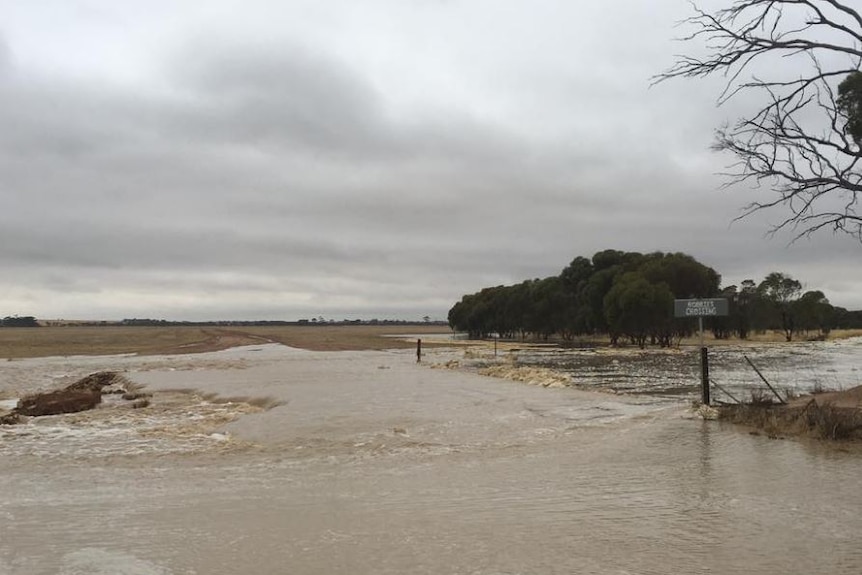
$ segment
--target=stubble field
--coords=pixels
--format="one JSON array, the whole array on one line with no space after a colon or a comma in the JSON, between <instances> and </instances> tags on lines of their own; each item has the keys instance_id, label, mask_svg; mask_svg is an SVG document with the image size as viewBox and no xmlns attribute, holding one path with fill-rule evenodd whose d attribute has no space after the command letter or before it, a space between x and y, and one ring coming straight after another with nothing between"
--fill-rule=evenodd
<instances>
[{"instance_id":1,"label":"stubble field","mask_svg":"<svg viewBox=\"0 0 862 575\"><path fill-rule=\"evenodd\" d=\"M417 335L448 333L446 326L417 324L413 325L310 325L230 327L168 326L57 326L33 328L0 328L0 358L15 359L29 357L130 354L149 355L161 355L215 351L237 346L270 343L279 343L292 347L318 351L361 350L375 350L414 347L415 341L403 340L392 336L408 334Z\"/></svg>"}]
</instances>

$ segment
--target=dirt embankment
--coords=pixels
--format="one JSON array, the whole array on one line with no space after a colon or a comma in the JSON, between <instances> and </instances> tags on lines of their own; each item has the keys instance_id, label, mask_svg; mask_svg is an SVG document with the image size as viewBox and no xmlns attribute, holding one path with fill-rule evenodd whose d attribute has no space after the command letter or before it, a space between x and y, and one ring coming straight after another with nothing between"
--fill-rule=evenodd
<instances>
[{"instance_id":1,"label":"dirt embankment","mask_svg":"<svg viewBox=\"0 0 862 575\"><path fill-rule=\"evenodd\" d=\"M139 393L139 387L117 372L106 371L94 373L62 389L33 393L20 398L15 408L8 412L0 412L0 425L12 425L24 422L27 417L35 417L74 413L93 409L102 403L102 395L106 393L121 394L123 399L131 402L130 406L136 409L149 405L148 394Z\"/></svg>"},{"instance_id":2,"label":"dirt embankment","mask_svg":"<svg viewBox=\"0 0 862 575\"><path fill-rule=\"evenodd\" d=\"M719 418L734 423L748 426L771 437L785 437L800 436L831 440L854 441L862 441L862 385L847 390L807 395L792 399L785 404L777 403L767 399L745 404L721 406L719 410Z\"/></svg>"}]
</instances>

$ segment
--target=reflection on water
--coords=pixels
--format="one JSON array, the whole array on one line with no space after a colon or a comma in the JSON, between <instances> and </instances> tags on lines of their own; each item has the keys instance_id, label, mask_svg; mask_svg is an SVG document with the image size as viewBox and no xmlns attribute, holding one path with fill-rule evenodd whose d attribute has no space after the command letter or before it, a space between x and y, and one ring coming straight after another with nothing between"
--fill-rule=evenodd
<instances>
[{"instance_id":1,"label":"reflection on water","mask_svg":"<svg viewBox=\"0 0 862 575\"><path fill-rule=\"evenodd\" d=\"M548 389L416 366L411 353L301 354L272 350L242 370L131 371L130 376L155 391L197 383L205 391L269 395L285 402L272 410L245 416L225 429L258 445L253 448L180 454L98 455L50 458L20 453L4 458L0 482L0 573L19 574L361 573L550 574L793 574L862 572L862 506L858 498L858 479L862 474L862 454L853 448L766 439L715 423L683 418L685 408L565 389ZM610 413L603 419L591 418L596 405Z\"/></svg>"}]
</instances>

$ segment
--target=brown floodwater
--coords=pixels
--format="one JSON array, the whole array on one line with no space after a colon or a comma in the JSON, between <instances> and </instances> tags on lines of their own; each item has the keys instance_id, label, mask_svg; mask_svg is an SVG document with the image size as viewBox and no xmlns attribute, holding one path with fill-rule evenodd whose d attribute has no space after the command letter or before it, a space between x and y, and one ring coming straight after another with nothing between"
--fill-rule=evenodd
<instances>
[{"instance_id":1,"label":"brown floodwater","mask_svg":"<svg viewBox=\"0 0 862 575\"><path fill-rule=\"evenodd\" d=\"M759 574L862 573L862 504L859 499L862 453L854 447L770 439L690 416L685 400L538 387L417 364L410 352L311 353L273 345L201 355L166 358L51 358L0 363L0 400L10 401L25 391L64 384L93 371L117 368L155 394L152 407L135 411L111 404L87 414L34 419L24 426L0 428L0 574L405 574ZM430 351L425 363L449 358L454 351Z\"/></svg>"}]
</instances>

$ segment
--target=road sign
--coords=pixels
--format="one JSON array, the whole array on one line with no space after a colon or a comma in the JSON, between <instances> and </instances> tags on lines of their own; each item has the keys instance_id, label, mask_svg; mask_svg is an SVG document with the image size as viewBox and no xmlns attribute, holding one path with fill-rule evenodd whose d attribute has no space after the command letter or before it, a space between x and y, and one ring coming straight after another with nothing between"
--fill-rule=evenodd
<instances>
[{"instance_id":1,"label":"road sign","mask_svg":"<svg viewBox=\"0 0 862 575\"><path fill-rule=\"evenodd\" d=\"M709 372L708 363L708 351L704 344L704 338L703 317L729 316L729 307L728 300L723 298L707 298L705 299L674 299L674 314L676 318L697 317L700 336L701 357L702 395L704 404L709 406L710 402Z\"/></svg>"},{"instance_id":2,"label":"road sign","mask_svg":"<svg viewBox=\"0 0 862 575\"><path fill-rule=\"evenodd\" d=\"M674 311L675 317L698 317L727 316L729 312L728 300L723 298L709 298L705 299L678 299L674 300Z\"/></svg>"}]
</instances>

